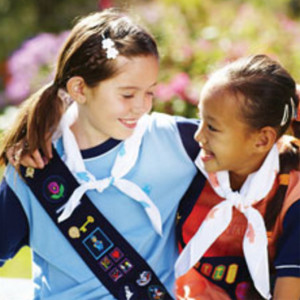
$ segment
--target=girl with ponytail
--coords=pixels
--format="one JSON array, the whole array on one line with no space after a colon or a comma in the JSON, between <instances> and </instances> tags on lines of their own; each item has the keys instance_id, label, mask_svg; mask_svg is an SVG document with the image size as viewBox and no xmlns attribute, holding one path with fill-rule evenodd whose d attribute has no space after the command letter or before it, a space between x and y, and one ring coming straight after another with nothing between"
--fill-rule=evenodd
<instances>
[{"instance_id":1,"label":"girl with ponytail","mask_svg":"<svg viewBox=\"0 0 300 300\"><path fill-rule=\"evenodd\" d=\"M273 293L273 299L300 299L300 224L299 220L300 204L300 174L299 139L300 135L299 102L295 82L286 70L277 62L265 55L256 55L240 59L227 65L212 75L202 90L199 103L199 114L201 122L195 136L201 148L196 164L203 175L199 173L195 178L183 199L180 207L177 228L179 246L182 251L175 265L179 300L188 294L193 299L270 299ZM208 180L203 185L203 176ZM282 139L283 133L290 133Z\"/></svg>"},{"instance_id":2,"label":"girl with ponytail","mask_svg":"<svg viewBox=\"0 0 300 300\"><path fill-rule=\"evenodd\" d=\"M39 91L25 102L13 127L5 133L0 152L1 163L6 163L6 156L13 156L6 168L0 191L0 266L15 255L22 246L29 245L32 251L33 263L34 299L147 299L174 299L174 265L178 252L175 240L174 220L179 202L197 170L193 161L200 148L192 138L197 126L196 122L157 113L149 114L159 70L159 57L155 40L147 31L122 12L114 10L106 10L83 17L76 23L60 53L54 81ZM32 166L26 168L19 163L22 156L27 164Z\"/></svg>"}]
</instances>

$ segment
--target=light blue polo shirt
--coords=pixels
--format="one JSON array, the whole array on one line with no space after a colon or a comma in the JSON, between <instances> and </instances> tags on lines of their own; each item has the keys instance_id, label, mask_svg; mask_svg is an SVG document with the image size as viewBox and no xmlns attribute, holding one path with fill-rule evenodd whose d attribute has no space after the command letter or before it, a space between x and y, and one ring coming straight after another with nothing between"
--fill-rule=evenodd
<instances>
[{"instance_id":1,"label":"light blue polo shirt","mask_svg":"<svg viewBox=\"0 0 300 300\"><path fill-rule=\"evenodd\" d=\"M140 186L149 196L158 208L162 217L163 229L163 237L159 236L153 228L142 206L112 186L108 188L101 194L93 190L87 192L88 196L99 210L148 263L168 290L170 294L174 296L174 264L178 254L175 238L175 223L176 213L179 202L197 172L192 158L188 155L187 150L197 154L198 148L192 137L196 127L195 122L176 118L164 114L154 113L151 117L151 121L144 135L138 159L135 165L125 177ZM114 299L109 292L94 275L61 233L25 183L20 178L12 166L8 166L4 177L9 187L20 201L29 225L29 242L33 255L33 277L35 285L35 299L60 300L73 299ZM94 148L82 151L86 168L98 179L109 176L116 156L123 142L112 140ZM58 152L63 155L62 143L58 142L56 146Z\"/></svg>"}]
</instances>

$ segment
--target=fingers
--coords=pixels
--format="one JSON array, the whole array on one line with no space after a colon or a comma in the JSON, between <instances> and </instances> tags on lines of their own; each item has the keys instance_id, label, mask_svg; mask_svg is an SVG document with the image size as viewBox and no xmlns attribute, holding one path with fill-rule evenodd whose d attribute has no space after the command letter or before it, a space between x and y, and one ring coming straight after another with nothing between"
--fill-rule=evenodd
<instances>
[{"instance_id":1,"label":"fingers","mask_svg":"<svg viewBox=\"0 0 300 300\"><path fill-rule=\"evenodd\" d=\"M30 163L30 165L26 165L34 168L38 168L40 169L44 168L45 164L49 162L45 159L43 159L40 152L36 149L30 156L30 154L26 154L24 157L25 160L26 158L26 163ZM23 166L23 158L22 156L21 163Z\"/></svg>"},{"instance_id":2,"label":"fingers","mask_svg":"<svg viewBox=\"0 0 300 300\"><path fill-rule=\"evenodd\" d=\"M11 165L16 165L16 159L14 153L14 149L15 151L14 147L12 147L6 150L6 156L8 160Z\"/></svg>"},{"instance_id":3,"label":"fingers","mask_svg":"<svg viewBox=\"0 0 300 300\"><path fill-rule=\"evenodd\" d=\"M41 169L45 167L45 166L49 161L53 156L52 151L52 139L49 133L48 138L46 138L46 142L44 151L46 152L44 157L38 149L34 150L31 149L25 137L6 150L6 156L9 163L16 167L18 167L21 165L25 167L29 167Z\"/></svg>"},{"instance_id":4,"label":"fingers","mask_svg":"<svg viewBox=\"0 0 300 300\"><path fill-rule=\"evenodd\" d=\"M10 164L14 165L12 166L17 166L21 165L26 167L30 167L40 169L44 168L44 166L48 163L48 159L46 158L42 158L41 153L37 150L36 150L32 153L31 154L27 152L24 153L22 148L18 149L17 146L9 148L6 152L6 156Z\"/></svg>"},{"instance_id":5,"label":"fingers","mask_svg":"<svg viewBox=\"0 0 300 300\"><path fill-rule=\"evenodd\" d=\"M53 157L52 154L52 140L50 139L48 139L46 143L46 150L49 158L51 159Z\"/></svg>"},{"instance_id":6,"label":"fingers","mask_svg":"<svg viewBox=\"0 0 300 300\"><path fill-rule=\"evenodd\" d=\"M28 154L27 154L23 156L20 161L20 164L26 167L30 167L38 169L38 168L42 168L41 166L36 163L34 159Z\"/></svg>"}]
</instances>

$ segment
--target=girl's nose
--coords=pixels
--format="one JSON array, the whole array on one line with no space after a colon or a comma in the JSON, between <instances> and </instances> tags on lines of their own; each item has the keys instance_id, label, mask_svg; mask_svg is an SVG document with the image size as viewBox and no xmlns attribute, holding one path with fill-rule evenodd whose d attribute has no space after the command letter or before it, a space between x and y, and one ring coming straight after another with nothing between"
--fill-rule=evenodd
<instances>
[{"instance_id":1,"label":"girl's nose","mask_svg":"<svg viewBox=\"0 0 300 300\"><path fill-rule=\"evenodd\" d=\"M203 123L202 121L199 125L197 130L194 135L194 139L199 143L204 144L207 142L203 131L204 131L203 128Z\"/></svg>"},{"instance_id":2,"label":"girl's nose","mask_svg":"<svg viewBox=\"0 0 300 300\"><path fill-rule=\"evenodd\" d=\"M138 114L143 113L147 110L147 99L146 99L142 96L141 96L134 99L133 98L132 106L132 110L133 112Z\"/></svg>"}]
</instances>

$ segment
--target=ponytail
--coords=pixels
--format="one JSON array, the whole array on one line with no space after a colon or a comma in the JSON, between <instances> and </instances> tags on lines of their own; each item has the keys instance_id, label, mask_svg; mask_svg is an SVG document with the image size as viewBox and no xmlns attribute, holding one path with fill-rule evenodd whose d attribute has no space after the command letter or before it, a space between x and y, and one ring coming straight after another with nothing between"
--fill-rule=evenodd
<instances>
[{"instance_id":1,"label":"ponytail","mask_svg":"<svg viewBox=\"0 0 300 300\"><path fill-rule=\"evenodd\" d=\"M298 109L299 105L299 98L297 94L300 92L300 86L296 86L296 88L293 95L290 99L291 103L290 130L288 131L291 135L285 135L281 138L281 142L279 148L280 155L279 160L280 164L279 177L279 186L274 197L267 205L265 216L265 221L266 227L268 231L272 230L275 224L277 217L281 211L288 187L289 181L289 173L293 170L300 171L300 109Z\"/></svg>"},{"instance_id":2,"label":"ponytail","mask_svg":"<svg viewBox=\"0 0 300 300\"><path fill-rule=\"evenodd\" d=\"M300 149L299 140L290 139L290 141L284 144L283 149L282 147L279 159L280 160L279 181L279 186L272 200L268 204L266 210L265 217L265 221L266 227L268 231L272 230L275 224L277 217L281 211L288 187L289 181L289 173L293 170L300 170ZM284 136L284 138L288 139L288 136Z\"/></svg>"},{"instance_id":3,"label":"ponytail","mask_svg":"<svg viewBox=\"0 0 300 300\"><path fill-rule=\"evenodd\" d=\"M7 150L12 147L16 147L21 150L21 155L28 153L32 153L35 149L39 149L49 160L50 156L45 145L56 129L63 113L64 109L64 104L58 96L58 86L55 84L51 84L41 89L25 101L21 107L15 122L10 129L5 132L0 147L0 165L7 163L6 154ZM15 166L19 171L19 165Z\"/></svg>"},{"instance_id":4,"label":"ponytail","mask_svg":"<svg viewBox=\"0 0 300 300\"><path fill-rule=\"evenodd\" d=\"M293 120L291 126L293 133L294 136L298 139L300 139L300 120L297 119L298 120ZM299 118L300 119L300 115Z\"/></svg>"},{"instance_id":5,"label":"ponytail","mask_svg":"<svg viewBox=\"0 0 300 300\"><path fill-rule=\"evenodd\" d=\"M300 121L293 120L291 124L291 129L293 133L294 137L290 136L282 136L283 144L281 147L279 161L280 159L279 182L279 186L275 195L271 201L268 204L266 209L265 220L266 227L269 232L275 226L275 222L282 208L286 193L288 188L289 180L289 173L293 170L300 171L300 139L299 141L300 133Z\"/></svg>"}]
</instances>

